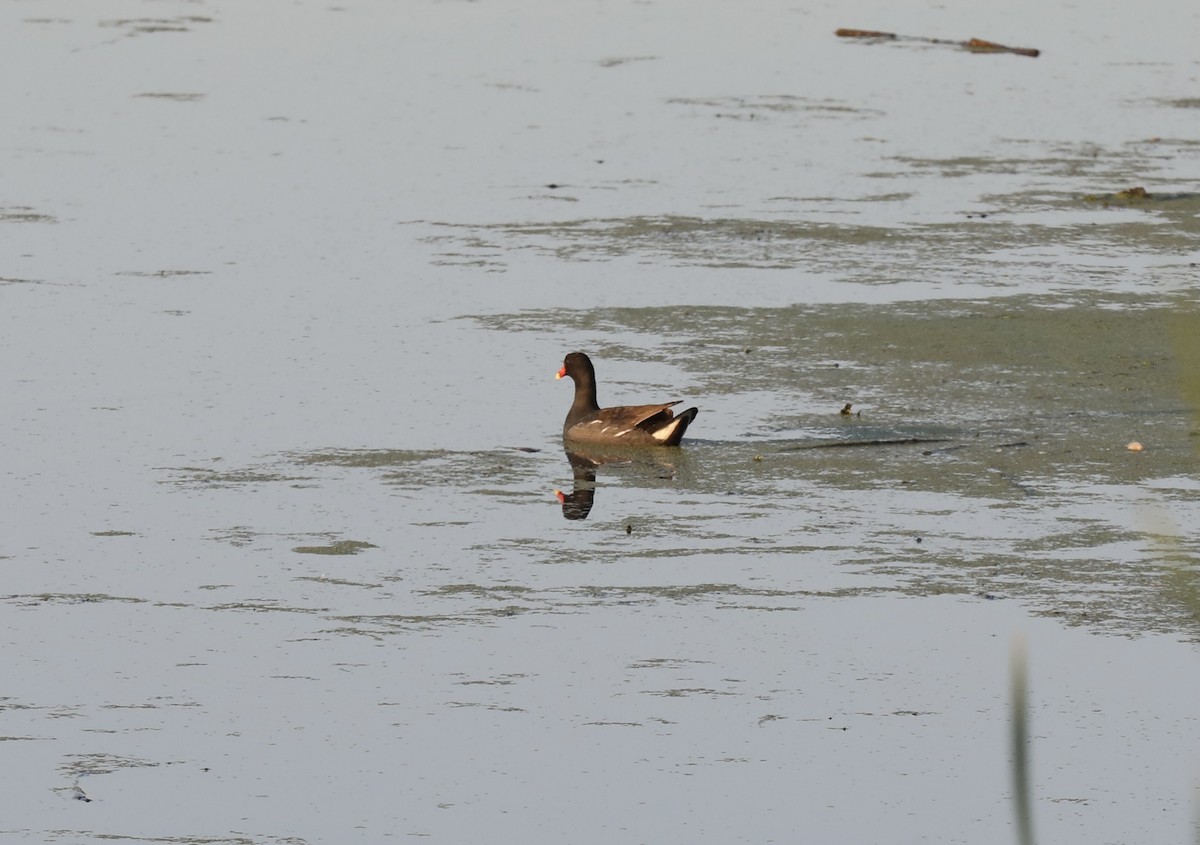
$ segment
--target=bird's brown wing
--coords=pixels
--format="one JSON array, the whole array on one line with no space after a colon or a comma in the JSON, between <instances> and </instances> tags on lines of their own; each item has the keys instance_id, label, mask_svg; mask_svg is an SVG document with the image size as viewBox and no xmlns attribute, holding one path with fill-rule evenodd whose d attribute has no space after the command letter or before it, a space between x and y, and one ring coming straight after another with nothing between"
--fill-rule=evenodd
<instances>
[{"instance_id":1,"label":"bird's brown wing","mask_svg":"<svg viewBox=\"0 0 1200 845\"><path fill-rule=\"evenodd\" d=\"M663 404L634 406L620 406L601 409L589 415L570 428L570 435L581 440L616 442L628 437L656 430L673 418L672 406L679 404L679 400Z\"/></svg>"}]
</instances>

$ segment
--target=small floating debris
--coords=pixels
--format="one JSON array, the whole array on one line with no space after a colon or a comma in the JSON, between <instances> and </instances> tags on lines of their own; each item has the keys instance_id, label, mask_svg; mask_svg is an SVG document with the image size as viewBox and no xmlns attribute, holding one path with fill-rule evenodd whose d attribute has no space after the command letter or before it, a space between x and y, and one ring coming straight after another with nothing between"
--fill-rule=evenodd
<instances>
[{"instance_id":1,"label":"small floating debris","mask_svg":"<svg viewBox=\"0 0 1200 845\"><path fill-rule=\"evenodd\" d=\"M86 803L90 803L94 800L88 796L80 786L76 783L68 787L55 787L52 791L64 797Z\"/></svg>"},{"instance_id":2,"label":"small floating debris","mask_svg":"<svg viewBox=\"0 0 1200 845\"><path fill-rule=\"evenodd\" d=\"M852 410L853 406L852 403L846 403L839 412L841 416L852 416L861 417L862 413L861 410L856 412Z\"/></svg>"},{"instance_id":3,"label":"small floating debris","mask_svg":"<svg viewBox=\"0 0 1200 845\"><path fill-rule=\"evenodd\" d=\"M1148 192L1144 187L1138 186L1118 191L1110 194L1095 195L1091 194L1083 196L1084 201L1091 202L1126 201L1141 201L1153 199L1153 195Z\"/></svg>"},{"instance_id":4,"label":"small floating debris","mask_svg":"<svg viewBox=\"0 0 1200 845\"><path fill-rule=\"evenodd\" d=\"M906 36L893 33L870 30L839 28L835 33L838 37L893 41L913 41L937 45L953 46L977 53L1007 53L1037 58L1040 54L1040 50L1035 48L1013 47L977 38L962 40L943 39L917 36Z\"/></svg>"},{"instance_id":5,"label":"small floating debris","mask_svg":"<svg viewBox=\"0 0 1200 845\"><path fill-rule=\"evenodd\" d=\"M1092 203L1126 205L1145 203L1169 197L1157 197L1149 192L1143 186L1136 186L1108 194L1092 195L1085 195L1082 201Z\"/></svg>"},{"instance_id":6,"label":"small floating debris","mask_svg":"<svg viewBox=\"0 0 1200 845\"><path fill-rule=\"evenodd\" d=\"M1139 186L1138 187L1130 188L1117 193L1115 197L1122 199L1151 199L1152 195L1143 187Z\"/></svg>"},{"instance_id":7,"label":"small floating debris","mask_svg":"<svg viewBox=\"0 0 1200 845\"><path fill-rule=\"evenodd\" d=\"M1144 450L1143 444L1136 440L1132 441L1126 445L1126 449L1132 452L1140 452Z\"/></svg>"}]
</instances>

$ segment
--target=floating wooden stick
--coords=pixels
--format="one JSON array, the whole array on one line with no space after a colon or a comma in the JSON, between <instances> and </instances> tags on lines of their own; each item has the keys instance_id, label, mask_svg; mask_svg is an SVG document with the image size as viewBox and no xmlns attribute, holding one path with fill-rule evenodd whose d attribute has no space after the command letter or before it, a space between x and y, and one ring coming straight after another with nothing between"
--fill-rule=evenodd
<instances>
[{"instance_id":1,"label":"floating wooden stick","mask_svg":"<svg viewBox=\"0 0 1200 845\"><path fill-rule=\"evenodd\" d=\"M840 37L915 41L931 44L955 46L974 52L989 53L1009 53L1031 57L1038 57L1041 51L1035 48L1012 47L976 38L961 41L915 36L904 36L893 33L867 30L840 28L834 33Z\"/></svg>"}]
</instances>

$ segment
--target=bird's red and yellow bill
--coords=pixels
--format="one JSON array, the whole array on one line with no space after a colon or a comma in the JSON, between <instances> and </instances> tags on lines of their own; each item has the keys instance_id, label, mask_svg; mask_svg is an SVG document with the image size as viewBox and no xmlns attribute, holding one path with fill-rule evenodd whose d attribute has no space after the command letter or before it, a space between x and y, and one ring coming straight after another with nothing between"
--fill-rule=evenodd
<instances>
[{"instance_id":1,"label":"bird's red and yellow bill","mask_svg":"<svg viewBox=\"0 0 1200 845\"><path fill-rule=\"evenodd\" d=\"M559 369L555 376L556 379L560 379L566 375L566 367L565 365Z\"/></svg>"}]
</instances>

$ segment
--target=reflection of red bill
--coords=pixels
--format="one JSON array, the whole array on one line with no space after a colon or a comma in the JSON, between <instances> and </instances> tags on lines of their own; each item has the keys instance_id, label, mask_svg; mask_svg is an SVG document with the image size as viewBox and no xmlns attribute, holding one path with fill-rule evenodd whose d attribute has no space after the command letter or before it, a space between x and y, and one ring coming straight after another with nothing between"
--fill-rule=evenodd
<instances>
[{"instance_id":1,"label":"reflection of red bill","mask_svg":"<svg viewBox=\"0 0 1200 845\"><path fill-rule=\"evenodd\" d=\"M555 490L554 492L557 499L560 504L564 503L566 499L566 495L560 490Z\"/></svg>"}]
</instances>

